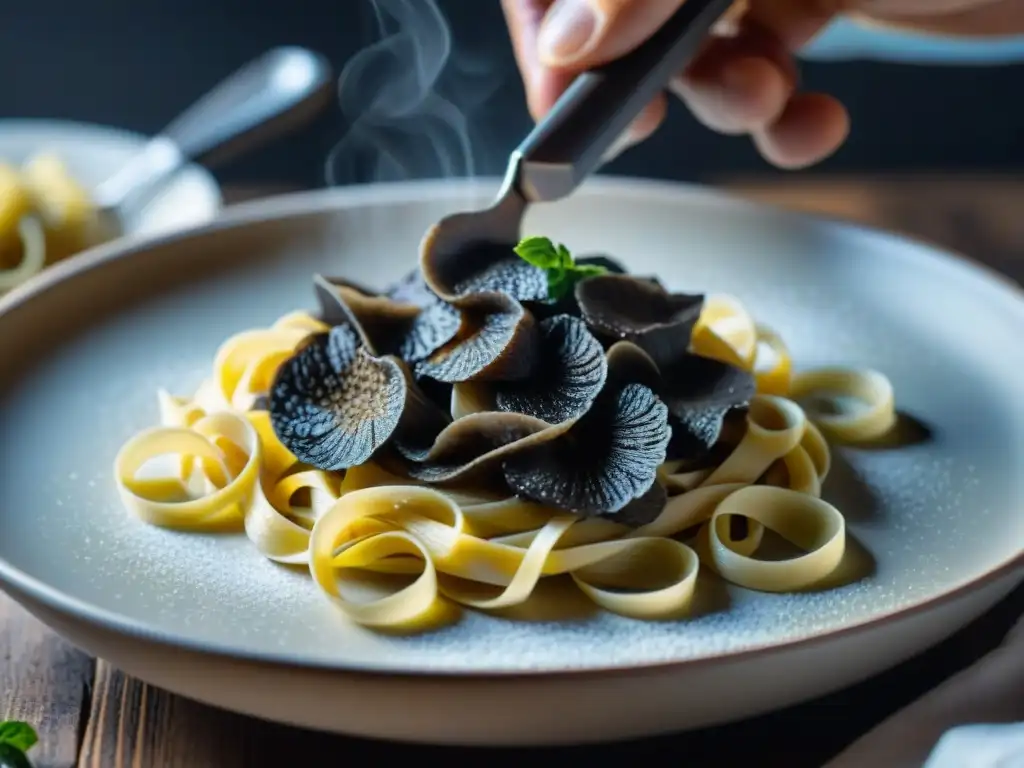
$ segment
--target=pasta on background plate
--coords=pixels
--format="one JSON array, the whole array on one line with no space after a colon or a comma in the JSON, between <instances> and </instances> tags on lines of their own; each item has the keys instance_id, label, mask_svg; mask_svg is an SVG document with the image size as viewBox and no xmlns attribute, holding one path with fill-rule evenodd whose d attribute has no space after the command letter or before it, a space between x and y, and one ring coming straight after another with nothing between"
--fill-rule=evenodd
<instances>
[{"instance_id":1,"label":"pasta on background plate","mask_svg":"<svg viewBox=\"0 0 1024 768\"><path fill-rule=\"evenodd\" d=\"M453 605L491 611L526 603L541 579L563 575L600 608L635 619L676 619L690 612L702 567L719 578L748 589L784 593L813 587L835 571L844 557L847 533L843 514L820 495L832 461L828 441L867 442L890 432L896 417L891 383L877 371L837 368L797 371L780 335L755 321L735 296L671 293L655 277L633 276L607 256L576 258L546 238L528 238L513 249L490 245L452 259L424 256L419 267L382 294L339 278L315 277L319 314L291 313L269 326L231 336L217 352L211 375L190 398L159 392L160 424L131 438L115 459L116 482L127 509L154 526L199 530L242 529L260 554L279 563L308 566L317 587L354 621L378 629L424 630L450 614ZM799 552L782 560L761 556L772 538L789 542Z\"/></svg>"},{"instance_id":2,"label":"pasta on background plate","mask_svg":"<svg viewBox=\"0 0 1024 768\"><path fill-rule=\"evenodd\" d=\"M103 239L96 215L96 206L87 190L73 178L59 158L51 154L40 154L28 160L20 169L0 162L0 293L17 286L49 265L99 243Z\"/></svg>"}]
</instances>

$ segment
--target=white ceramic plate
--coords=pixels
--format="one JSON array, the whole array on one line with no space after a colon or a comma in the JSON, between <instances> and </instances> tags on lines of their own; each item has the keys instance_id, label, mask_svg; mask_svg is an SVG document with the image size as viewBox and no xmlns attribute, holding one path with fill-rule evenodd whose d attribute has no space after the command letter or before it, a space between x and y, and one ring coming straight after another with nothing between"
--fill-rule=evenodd
<instances>
[{"instance_id":1,"label":"white ceramic plate","mask_svg":"<svg viewBox=\"0 0 1024 768\"><path fill-rule=\"evenodd\" d=\"M474 614L448 630L413 638L383 636L353 625L319 594L306 574L264 561L242 536L195 536L151 528L125 514L115 494L110 462L125 438L157 420L156 389L189 393L208 371L218 344L235 331L266 325L290 309L314 307L310 279L313 272L342 273L363 283L382 284L408 270L425 227L449 211L487 202L493 184L424 183L316 193L251 204L190 233L96 249L0 301L0 474L0 580L6 590L71 640L149 682L204 701L277 720L369 736L478 744L581 742L652 734L741 718L832 691L897 663L938 641L989 607L1024 576L1024 400L1022 392L1024 304L1018 288L962 260L889 235L752 205L686 186L607 180L593 182L573 199L533 212L527 230L550 235L581 251L603 250L679 289L732 292L786 337L799 364L871 365L891 376L900 406L934 430L931 440L886 451L841 449L826 494L848 517L851 532L875 561L873 574L826 593L772 595L729 589L729 606L681 623L644 623L601 614L568 621L520 620Z\"/></svg>"},{"instance_id":2,"label":"white ceramic plate","mask_svg":"<svg viewBox=\"0 0 1024 768\"><path fill-rule=\"evenodd\" d=\"M18 165L39 152L53 152L63 160L72 176L88 188L96 186L111 176L145 145L146 137L117 129L71 122L28 119L0 119L0 160ZM153 235L207 222L219 212L222 201L218 185L210 173L200 166L192 164L173 177L148 205L127 217L125 235Z\"/></svg>"}]
</instances>

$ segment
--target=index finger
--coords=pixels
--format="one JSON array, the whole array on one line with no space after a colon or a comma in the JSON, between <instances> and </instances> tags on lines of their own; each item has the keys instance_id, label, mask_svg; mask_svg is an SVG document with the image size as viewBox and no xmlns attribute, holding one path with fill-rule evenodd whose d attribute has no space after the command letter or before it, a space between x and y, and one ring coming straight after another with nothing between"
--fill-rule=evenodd
<instances>
[{"instance_id":1,"label":"index finger","mask_svg":"<svg viewBox=\"0 0 1024 768\"><path fill-rule=\"evenodd\" d=\"M554 0L502 0L501 4L509 30L516 62L524 84L529 110L534 119L540 119L551 107L572 81L572 74L554 71L542 65L538 57L537 36L545 15Z\"/></svg>"},{"instance_id":2,"label":"index finger","mask_svg":"<svg viewBox=\"0 0 1024 768\"><path fill-rule=\"evenodd\" d=\"M534 120L540 120L551 108L572 82L578 73L574 71L554 69L543 65L538 55L538 34L545 16L554 0L502 0L502 6L509 29L516 61L525 87L529 111ZM653 133L665 118L666 100L662 95L648 105L608 153L605 159L610 159L629 146L645 139Z\"/></svg>"}]
</instances>

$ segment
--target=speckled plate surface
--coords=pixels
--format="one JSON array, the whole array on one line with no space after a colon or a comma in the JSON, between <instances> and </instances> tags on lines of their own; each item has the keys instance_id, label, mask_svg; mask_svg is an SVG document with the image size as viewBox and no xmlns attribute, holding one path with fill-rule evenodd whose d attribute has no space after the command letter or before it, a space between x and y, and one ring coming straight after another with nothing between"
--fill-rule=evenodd
<instances>
[{"instance_id":1,"label":"speckled plate surface","mask_svg":"<svg viewBox=\"0 0 1024 768\"><path fill-rule=\"evenodd\" d=\"M446 212L487 203L494 184L427 183L318 193L251 204L191 233L93 251L0 301L0 474L0 580L6 590L77 643L152 682L212 703L293 723L378 736L467 743L546 743L635 736L738 718L830 691L885 668L938 641L992 604L1024 576L1024 398L1024 303L1019 289L955 257L888 235L747 204L690 187L597 179L571 200L534 211L527 230L549 234L578 250L614 253L638 273L656 273L675 289L734 293L787 340L798 365L871 365L891 376L900 408L929 428L931 438L888 450L841 449L825 495L846 514L863 578L830 591L778 596L721 588L698 618L678 623L644 623L596 613L559 621L470 614L452 629L413 638L383 636L353 625L320 595L306 574L266 562L242 536L198 536L151 528L127 515L117 499L110 464L123 440L157 420L156 389L188 394L208 371L218 344L235 331L267 325L288 310L313 307L310 276L319 270L381 285L409 268L424 229Z\"/></svg>"}]
</instances>

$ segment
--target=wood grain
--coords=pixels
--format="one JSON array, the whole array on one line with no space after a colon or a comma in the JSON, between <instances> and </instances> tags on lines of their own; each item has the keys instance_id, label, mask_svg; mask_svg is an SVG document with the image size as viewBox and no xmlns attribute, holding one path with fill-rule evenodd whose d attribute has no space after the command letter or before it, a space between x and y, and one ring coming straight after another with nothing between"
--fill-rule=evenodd
<instances>
[{"instance_id":1,"label":"wood grain","mask_svg":"<svg viewBox=\"0 0 1024 768\"><path fill-rule=\"evenodd\" d=\"M863 180L851 179L796 179L783 183L752 183L741 181L726 181L720 186L734 193L755 201L851 221L903 234L941 246L981 262L1019 281L1024 280L1024 215L1024 182L1015 179L926 177Z\"/></svg>"},{"instance_id":2,"label":"wood grain","mask_svg":"<svg viewBox=\"0 0 1024 768\"><path fill-rule=\"evenodd\" d=\"M169 694L121 674L101 659L96 665L89 719L84 732L78 764L79 768L161 768L165 766L188 766L196 768L243 768L246 764L243 746L248 723L243 717L227 713Z\"/></svg>"},{"instance_id":3,"label":"wood grain","mask_svg":"<svg viewBox=\"0 0 1024 768\"><path fill-rule=\"evenodd\" d=\"M88 711L90 689L94 664L90 658L58 637L6 596L0 593L0 720L15 719L31 723L39 733L40 743L32 752L35 768L64 768L75 765L78 752L81 726Z\"/></svg>"},{"instance_id":4,"label":"wood grain","mask_svg":"<svg viewBox=\"0 0 1024 768\"><path fill-rule=\"evenodd\" d=\"M0 718L15 717L33 722L40 730L41 744L31 753L37 768L77 765L83 768L256 768L435 757L446 762L487 762L498 753L386 744L313 733L221 711L159 690L126 676L102 661L92 663L0 594ZM545 757L588 761L610 756L625 762L674 754L694 765L785 765L789 768L816 767L880 719L991 649L1024 609L1024 587L993 612L939 647L883 677L817 702L745 723L682 736L604 747L551 751ZM747 198L898 231L955 249L1021 280L1024 273L1024 181L993 179L795 179L785 182L755 183L727 179L718 185ZM228 203L288 190L278 187L225 190ZM541 753L516 750L515 755L527 760ZM786 752L785 744L801 744L800 753Z\"/></svg>"}]
</instances>

